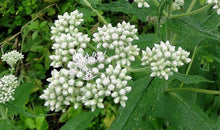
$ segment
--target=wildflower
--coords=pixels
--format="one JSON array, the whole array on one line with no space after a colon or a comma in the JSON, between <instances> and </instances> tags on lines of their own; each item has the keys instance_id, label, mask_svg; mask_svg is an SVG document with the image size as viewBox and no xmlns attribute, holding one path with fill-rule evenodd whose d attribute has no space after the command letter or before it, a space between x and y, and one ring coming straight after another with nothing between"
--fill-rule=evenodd
<instances>
[{"instance_id":1,"label":"wildflower","mask_svg":"<svg viewBox=\"0 0 220 130\"><path fill-rule=\"evenodd\" d=\"M40 97L41 99L45 99L46 101L44 105L47 106L49 106L51 111L55 110L56 111L61 111L59 110L65 111L68 105L73 104L76 110L79 107L80 103L79 101L80 97L79 89L76 88L76 86L80 86L79 87L83 85L83 83L79 81L76 81L73 76L70 76L70 75L66 69L61 69L60 71L54 70L51 72L52 76L51 78L47 79L50 82L48 88L44 90L42 95Z\"/></svg>"},{"instance_id":2,"label":"wildflower","mask_svg":"<svg viewBox=\"0 0 220 130\"><path fill-rule=\"evenodd\" d=\"M98 28L98 32L93 34L94 38L92 40L97 43L97 48L101 48L101 47L105 49L114 50L115 52L115 54L111 56L107 59L107 62L110 63L114 60L123 65L128 65L129 67L131 63L130 62L135 60L135 56L139 54L139 50L141 50L135 45L133 45L131 44L133 40L137 40L138 38L136 34L137 32L137 30L134 25L129 24L131 23L122 22L117 24L117 27L113 27L111 24L105 25L101 28Z\"/></svg>"},{"instance_id":3,"label":"wildflower","mask_svg":"<svg viewBox=\"0 0 220 130\"><path fill-rule=\"evenodd\" d=\"M14 68L16 63L18 62L16 61L23 59L24 57L22 54L15 50L12 51L7 53L3 55L2 56L1 58L3 62L4 61L9 65L11 65L9 66L13 69Z\"/></svg>"},{"instance_id":4,"label":"wildflower","mask_svg":"<svg viewBox=\"0 0 220 130\"><path fill-rule=\"evenodd\" d=\"M19 85L17 78L18 77L13 76L15 75L10 74L10 75L3 76L0 80L0 103L4 103L14 99L13 95L15 90Z\"/></svg>"},{"instance_id":5,"label":"wildflower","mask_svg":"<svg viewBox=\"0 0 220 130\"><path fill-rule=\"evenodd\" d=\"M146 51L142 51L142 65L150 65L152 72L150 76L153 77L157 76L161 78L165 78L167 81L170 75L171 76L174 72L178 72L178 68L176 67L182 66L185 64L183 63L188 63L192 60L189 58L188 57L190 53L184 50L180 47L176 50L175 51L175 46L170 45L169 41L168 41L165 43L161 41L159 45L158 44L154 44L154 46L151 50L148 46L146 49Z\"/></svg>"},{"instance_id":6,"label":"wildflower","mask_svg":"<svg viewBox=\"0 0 220 130\"><path fill-rule=\"evenodd\" d=\"M184 4L184 0L175 0L173 4L174 11L175 10L180 10L182 6L183 8Z\"/></svg>"}]
</instances>

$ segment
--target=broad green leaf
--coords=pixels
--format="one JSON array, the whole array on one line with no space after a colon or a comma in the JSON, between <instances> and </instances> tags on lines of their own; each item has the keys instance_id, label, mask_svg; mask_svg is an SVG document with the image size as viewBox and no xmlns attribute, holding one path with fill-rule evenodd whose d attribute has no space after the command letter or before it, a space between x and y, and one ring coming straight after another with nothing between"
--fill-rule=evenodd
<instances>
[{"instance_id":1,"label":"broad green leaf","mask_svg":"<svg viewBox=\"0 0 220 130\"><path fill-rule=\"evenodd\" d=\"M135 108L139 102L140 99L142 95L145 91L145 90L149 83L150 79L145 77L140 79L139 79L135 81L134 82L132 87L132 91L129 93L128 98L129 99L126 103L126 107L124 108L120 107L118 111L118 115L117 115L115 120L113 122L110 128L110 130L123 129L125 127L126 123L130 121L131 120L129 120L132 113L134 112ZM132 128L134 128L133 126Z\"/></svg>"},{"instance_id":2,"label":"broad green leaf","mask_svg":"<svg viewBox=\"0 0 220 130\"><path fill-rule=\"evenodd\" d=\"M197 84L203 82L213 83L214 81L209 80L201 76L197 75L187 75L179 73L175 73L173 76L173 78L177 79L182 82L186 84Z\"/></svg>"},{"instance_id":3,"label":"broad green leaf","mask_svg":"<svg viewBox=\"0 0 220 130\"><path fill-rule=\"evenodd\" d=\"M136 4L137 3L130 4L128 1L124 0L120 0L118 1L105 4L100 4L93 7L97 8L99 10L115 12L122 12L126 14L132 14L134 15L139 19L143 21L146 21L147 16L152 15L150 16L155 16L157 15L157 11L155 6L152 1L149 1L152 6L149 8L138 8Z\"/></svg>"},{"instance_id":4,"label":"broad green leaf","mask_svg":"<svg viewBox=\"0 0 220 130\"><path fill-rule=\"evenodd\" d=\"M167 19L168 27L168 28L174 32L178 33L180 35L185 35L183 34L187 35L196 36L200 36L216 40L220 41L220 35L214 32L210 31L210 30L203 27L198 22L193 20L194 19L188 18L180 18L178 19Z\"/></svg>"},{"instance_id":5,"label":"broad green leaf","mask_svg":"<svg viewBox=\"0 0 220 130\"><path fill-rule=\"evenodd\" d=\"M139 48L145 50L147 46L148 47L153 47L154 44L159 43L159 40L156 34L154 33L148 33L150 34L145 34L137 36L139 37L139 40L136 40L132 42L133 43L131 44L138 45Z\"/></svg>"},{"instance_id":6,"label":"broad green leaf","mask_svg":"<svg viewBox=\"0 0 220 130\"><path fill-rule=\"evenodd\" d=\"M160 124L169 128L171 127L177 129L214 129L214 124L212 120L197 106L193 104L187 102L182 98L178 96L170 96L164 93L164 89L168 88L167 81L159 79L154 79L150 85L144 90L139 94L137 100L138 100L136 104L133 104L132 108L133 108L131 112L126 114L128 108L127 107L123 110L120 110L118 115L112 125L111 130L122 129L158 129L156 124L161 121L158 120L163 120L163 122L168 122L165 124ZM141 79L137 82L133 83L140 87L142 87L141 83L145 83ZM137 98L137 95L133 95L133 97ZM126 118L123 116L126 115ZM135 87L132 91L134 91Z\"/></svg>"},{"instance_id":7,"label":"broad green leaf","mask_svg":"<svg viewBox=\"0 0 220 130\"><path fill-rule=\"evenodd\" d=\"M67 122L66 123L62 128L61 126L61 130L85 130L89 125L92 120L93 119L98 115L101 110L102 109L97 109L93 112L90 111L82 113L74 117Z\"/></svg>"},{"instance_id":8,"label":"broad green leaf","mask_svg":"<svg viewBox=\"0 0 220 130\"><path fill-rule=\"evenodd\" d=\"M195 129L199 130L203 129L206 130L210 130L214 129L215 125L214 121L209 118L199 107L186 101L181 97L178 95L174 93L170 93L168 97L168 95L162 95L161 98L161 102L156 104L155 108L152 113L153 113L153 116L162 118L166 120L172 125L178 128L183 129L190 129L188 130Z\"/></svg>"},{"instance_id":9,"label":"broad green leaf","mask_svg":"<svg viewBox=\"0 0 220 130\"><path fill-rule=\"evenodd\" d=\"M23 107L28 100L31 92L34 87L34 84L30 83L25 83L21 85L17 88L16 88L14 96L15 100L10 101L11 104L16 105L20 107Z\"/></svg>"}]
</instances>

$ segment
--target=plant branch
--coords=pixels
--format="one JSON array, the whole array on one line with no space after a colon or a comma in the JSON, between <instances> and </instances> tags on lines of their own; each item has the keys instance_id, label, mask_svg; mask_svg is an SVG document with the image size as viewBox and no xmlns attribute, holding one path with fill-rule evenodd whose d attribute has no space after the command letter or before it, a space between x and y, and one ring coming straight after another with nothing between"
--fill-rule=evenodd
<instances>
[{"instance_id":1,"label":"plant branch","mask_svg":"<svg viewBox=\"0 0 220 130\"><path fill-rule=\"evenodd\" d=\"M192 0L187 10L187 13L189 13L193 8L197 0Z\"/></svg>"},{"instance_id":2,"label":"plant branch","mask_svg":"<svg viewBox=\"0 0 220 130\"><path fill-rule=\"evenodd\" d=\"M172 14L171 18L178 18L188 16L195 15L200 13L208 9L213 5L211 4L209 4L203 7L198 9L191 12L181 14L173 15Z\"/></svg>"},{"instance_id":3,"label":"plant branch","mask_svg":"<svg viewBox=\"0 0 220 130\"><path fill-rule=\"evenodd\" d=\"M167 89L163 92L178 92L178 91L180 92L183 91L181 92L185 91L189 91L198 93L211 94L216 95L220 95L220 91L208 90L204 89L192 88L170 88L172 89Z\"/></svg>"},{"instance_id":4,"label":"plant branch","mask_svg":"<svg viewBox=\"0 0 220 130\"><path fill-rule=\"evenodd\" d=\"M198 45L196 45L196 47L194 49L191 62L190 63L185 74L186 75L188 75L191 68L192 64L194 60L197 49ZM184 83L182 81L180 87L181 88L182 88Z\"/></svg>"},{"instance_id":5,"label":"plant branch","mask_svg":"<svg viewBox=\"0 0 220 130\"><path fill-rule=\"evenodd\" d=\"M106 26L108 23L102 15L95 9L91 6L91 5L87 0L83 0L86 5L93 11L94 11L99 18L101 22L103 22Z\"/></svg>"}]
</instances>

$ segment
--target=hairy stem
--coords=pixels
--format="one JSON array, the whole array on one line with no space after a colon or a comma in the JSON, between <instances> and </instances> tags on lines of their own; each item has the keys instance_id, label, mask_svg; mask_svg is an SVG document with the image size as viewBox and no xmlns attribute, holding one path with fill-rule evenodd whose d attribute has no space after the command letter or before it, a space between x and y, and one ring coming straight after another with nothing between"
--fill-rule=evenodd
<instances>
[{"instance_id":1,"label":"hairy stem","mask_svg":"<svg viewBox=\"0 0 220 130\"><path fill-rule=\"evenodd\" d=\"M189 16L198 14L208 9L213 5L211 4L209 4L203 7L198 9L191 12L181 14L173 15L172 14L171 18L177 18Z\"/></svg>"},{"instance_id":2,"label":"hairy stem","mask_svg":"<svg viewBox=\"0 0 220 130\"><path fill-rule=\"evenodd\" d=\"M220 95L220 91L208 90L204 89L192 88L170 88L172 89L167 89L163 92L178 92L178 91L180 92L183 91L181 92L185 91L189 91L198 93L211 94L216 95Z\"/></svg>"},{"instance_id":3,"label":"hairy stem","mask_svg":"<svg viewBox=\"0 0 220 130\"><path fill-rule=\"evenodd\" d=\"M94 11L99 18L101 22L103 22L106 26L108 23L102 15L95 9L91 6L91 5L87 0L83 0L86 5L93 11Z\"/></svg>"}]
</instances>

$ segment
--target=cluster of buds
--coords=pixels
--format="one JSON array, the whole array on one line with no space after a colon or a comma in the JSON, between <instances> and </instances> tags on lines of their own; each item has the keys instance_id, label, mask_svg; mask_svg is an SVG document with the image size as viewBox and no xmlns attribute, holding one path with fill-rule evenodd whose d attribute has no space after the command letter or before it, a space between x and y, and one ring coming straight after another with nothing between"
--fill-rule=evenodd
<instances>
[{"instance_id":1,"label":"cluster of buds","mask_svg":"<svg viewBox=\"0 0 220 130\"><path fill-rule=\"evenodd\" d=\"M77 48L81 49L85 49L87 44L88 42L89 44L90 39L86 33L85 35L81 32L79 32L77 27L83 22L83 14L78 12L78 10L74 11L69 14L66 11L63 16L59 15L58 18L59 19L55 21L55 26L53 27L51 27L51 31L52 35L51 39L55 41L55 42L51 48L55 50L55 54L50 56L50 58L52 61L51 66L55 67L56 68L63 66L63 64L67 64L71 59L72 61L72 55L74 55L79 50Z\"/></svg>"},{"instance_id":2,"label":"cluster of buds","mask_svg":"<svg viewBox=\"0 0 220 130\"><path fill-rule=\"evenodd\" d=\"M178 72L178 68L176 67L182 66L185 64L183 63L188 63L192 60L191 59L187 57L191 54L180 47L179 47L176 51L175 46L170 45L169 41L168 41L165 43L161 41L159 45L158 44L154 44L154 46L151 50L148 46L146 49L146 51L142 51L142 65L150 65L152 71L151 75L152 77L157 76L161 78L165 78L167 80L173 73L174 72Z\"/></svg>"},{"instance_id":3,"label":"cluster of buds","mask_svg":"<svg viewBox=\"0 0 220 130\"><path fill-rule=\"evenodd\" d=\"M79 104L80 98L80 89L77 87L82 87L83 83L84 84L82 81L78 80L78 82L70 73L69 75L69 70L63 69L62 69L59 71L58 71L54 69L51 73L52 75L52 77L48 79L47 79L50 83L48 87L43 91L44 93L39 97L46 100L45 105L45 106L49 106L51 111L58 111L62 110L65 111L67 106L71 105L69 104L74 104L74 107L77 109L79 107L80 103Z\"/></svg>"},{"instance_id":4,"label":"cluster of buds","mask_svg":"<svg viewBox=\"0 0 220 130\"><path fill-rule=\"evenodd\" d=\"M17 62L17 61L22 60L24 57L22 54L15 50L14 50L12 51L11 51L3 55L2 55L1 59L3 60L1 61L5 61L13 70L15 66Z\"/></svg>"},{"instance_id":5,"label":"cluster of buds","mask_svg":"<svg viewBox=\"0 0 220 130\"><path fill-rule=\"evenodd\" d=\"M207 0L207 3L210 4L214 4L213 9L216 9L217 10L217 14L219 14L220 16L220 1L218 0Z\"/></svg>"},{"instance_id":6,"label":"cluster of buds","mask_svg":"<svg viewBox=\"0 0 220 130\"><path fill-rule=\"evenodd\" d=\"M104 108L104 102L107 98L105 97L111 97L117 105L118 102L125 108L125 101L128 99L126 95L132 89L126 83L132 78L127 75L127 70L121 68L121 64L125 64L130 65L130 61L136 60L134 56L139 54L139 48L135 45L130 44L135 39L139 38L135 35L137 31L134 26L124 22L117 25L117 27L113 27L110 25L99 28L97 33L94 34L93 41L97 43L97 47L103 50L105 52L98 51L89 54L86 50L87 45L90 41L90 38L79 31L77 27L82 21L82 15L77 10L69 14L67 12L62 16L58 16L59 20L55 21L55 27L51 27L52 38L55 42L51 48L55 50L55 54L49 57L52 61L51 65L55 68L60 68L60 71L55 69L51 72L52 77L48 79L49 83L48 87L43 92L40 98L46 100L45 105L49 107L51 111L65 111L68 105L73 105L75 109L76 109L83 105L89 107L93 111L97 108ZM105 53L109 50L115 50L115 55L105 58ZM119 63L115 66L109 65L113 59ZM62 22L67 21L67 24Z\"/></svg>"},{"instance_id":7,"label":"cluster of buds","mask_svg":"<svg viewBox=\"0 0 220 130\"><path fill-rule=\"evenodd\" d=\"M137 40L138 38L136 34L137 32L137 30L134 25L129 24L131 23L122 22L117 24L117 27L113 27L111 24L105 25L101 28L98 28L98 32L93 34L94 38L92 40L97 43L97 48L103 47L102 48L104 49L113 50L115 51L114 55L110 56L107 60L110 64L113 60L123 65L131 66L130 65L131 63L130 62L135 60L135 57L133 56L139 55L139 51L140 49L135 45L133 45L131 44L133 40Z\"/></svg>"},{"instance_id":8,"label":"cluster of buds","mask_svg":"<svg viewBox=\"0 0 220 130\"><path fill-rule=\"evenodd\" d=\"M175 0L173 4L174 11L175 10L180 10L184 5L184 0Z\"/></svg>"},{"instance_id":9,"label":"cluster of buds","mask_svg":"<svg viewBox=\"0 0 220 130\"><path fill-rule=\"evenodd\" d=\"M10 100L14 100L13 95L15 90L19 85L17 78L18 77L13 76L15 75L9 74L11 75L6 75L1 78L0 81L0 103L4 103L10 101Z\"/></svg>"}]
</instances>

